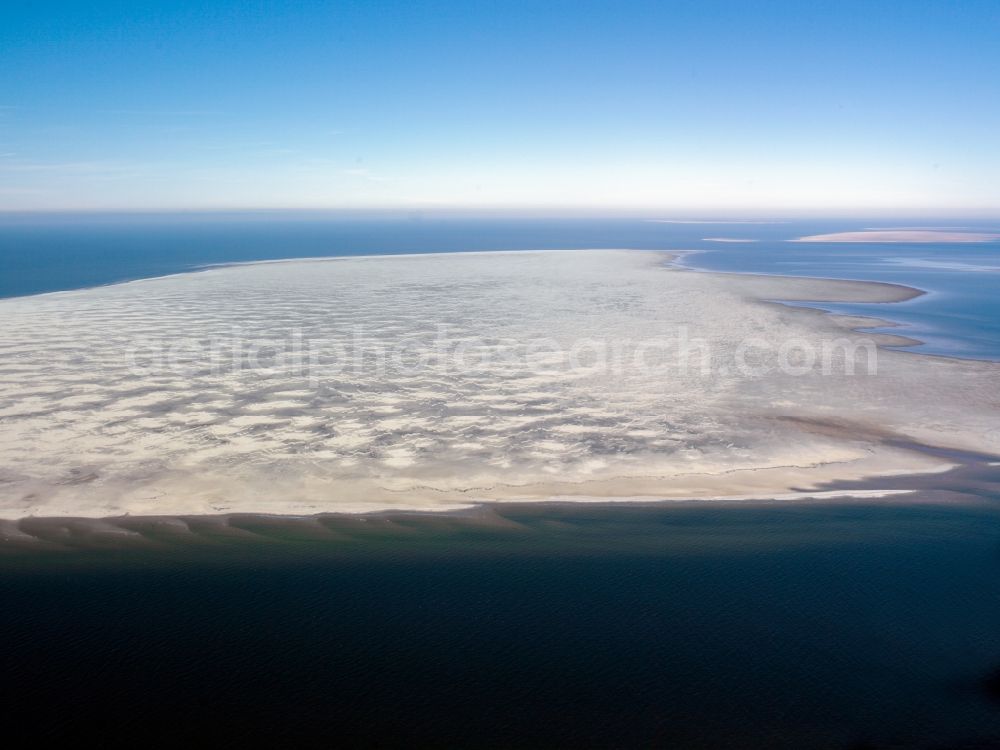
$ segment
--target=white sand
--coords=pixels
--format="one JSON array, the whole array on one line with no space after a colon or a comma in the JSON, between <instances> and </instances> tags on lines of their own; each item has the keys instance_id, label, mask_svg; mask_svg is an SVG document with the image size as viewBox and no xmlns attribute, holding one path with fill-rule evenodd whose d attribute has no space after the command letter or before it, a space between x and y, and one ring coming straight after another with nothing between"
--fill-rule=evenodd
<instances>
[{"instance_id":1,"label":"white sand","mask_svg":"<svg viewBox=\"0 0 1000 750\"><path fill-rule=\"evenodd\" d=\"M972 243L991 242L1000 239L1000 234L976 232L925 230L866 230L805 236L789 241L796 242L878 243Z\"/></svg>"},{"instance_id":2,"label":"white sand","mask_svg":"<svg viewBox=\"0 0 1000 750\"><path fill-rule=\"evenodd\" d=\"M884 442L888 437L1000 454L1000 407L995 400L998 366L880 350L877 374L844 375L843 350L833 349L831 375L818 362L801 373L738 373L732 365L741 342L757 340L748 360L761 370L776 366L780 346L794 339L820 349L833 340L864 340L821 313L755 301L778 298L885 301L910 297L910 290L886 285L698 273L666 267L664 254L633 251L555 251L342 259L245 265L86 290L0 301L0 519L39 516L177 515L246 512L296 515L400 509L445 510L491 500L678 498L801 496L829 481L939 469L943 462ZM650 367L636 366L637 344L659 336L675 346L680 331L711 348L710 363L695 349L686 368L673 356L647 355ZM622 352L617 368L573 366L550 347L569 351L583 340L616 344ZM254 369L233 369L233 337L291 349L262 351ZM379 367L372 352L387 345L399 352ZM166 345L181 364L169 367L158 355ZM466 366L457 365L456 341L464 345ZM342 356L360 350L367 354L357 365ZM579 346L579 360L592 365L587 346ZM214 364L205 352L221 341Z\"/></svg>"}]
</instances>

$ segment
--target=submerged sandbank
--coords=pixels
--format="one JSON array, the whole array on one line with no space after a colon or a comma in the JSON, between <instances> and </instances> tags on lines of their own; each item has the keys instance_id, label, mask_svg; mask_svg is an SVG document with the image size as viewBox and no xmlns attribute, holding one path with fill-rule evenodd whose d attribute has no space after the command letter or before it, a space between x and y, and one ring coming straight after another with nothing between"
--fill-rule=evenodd
<instances>
[{"instance_id":1,"label":"submerged sandbank","mask_svg":"<svg viewBox=\"0 0 1000 750\"><path fill-rule=\"evenodd\" d=\"M602 250L350 258L244 265L74 292L0 301L5 324L0 342L0 518L225 515L235 513L290 515L452 510L498 501L665 499L808 496L839 482L936 472L954 461L913 448L917 444L1000 455L1000 409L994 401L997 366L874 349L877 339L822 313L772 304L765 300L892 302L920 292L891 284L692 272L667 266L664 253Z\"/></svg>"}]
</instances>

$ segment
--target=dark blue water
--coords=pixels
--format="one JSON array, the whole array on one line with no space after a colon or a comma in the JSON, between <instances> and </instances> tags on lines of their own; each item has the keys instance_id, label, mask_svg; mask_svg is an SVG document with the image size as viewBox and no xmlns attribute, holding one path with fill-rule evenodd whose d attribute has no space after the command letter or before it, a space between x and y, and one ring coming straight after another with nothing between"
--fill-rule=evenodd
<instances>
[{"instance_id":1,"label":"dark blue water","mask_svg":"<svg viewBox=\"0 0 1000 750\"><path fill-rule=\"evenodd\" d=\"M837 311L885 317L904 325L898 332L921 340L923 352L1000 360L1000 243L969 245L797 244L785 240L808 234L861 229L870 226L906 226L899 219L798 221L770 224L663 224L634 219L448 219L416 216L349 218L307 214L269 214L122 216L3 217L0 221L0 296L13 296L84 287L186 271L210 264L282 258L507 249L622 247L645 249L695 249L703 252L688 257L686 263L703 269L888 281L916 286L931 294L900 305L826 306ZM706 243L705 237L755 238L753 244ZM919 223L933 226L942 222L927 218ZM1000 224L974 227L981 230L997 228Z\"/></svg>"},{"instance_id":2,"label":"dark blue water","mask_svg":"<svg viewBox=\"0 0 1000 750\"><path fill-rule=\"evenodd\" d=\"M565 508L523 507L504 511L510 526L469 528L445 518L407 520L356 536L334 520L336 534L322 540L314 527L283 532L275 522L241 521L246 537L178 541L140 550L109 549L0 558L0 665L9 694L0 705L6 742L124 737L243 746L255 740L279 747L632 747L776 749L997 747L1000 740L1000 704L987 685L1000 664L1000 506L809 506L784 504L753 507Z\"/></svg>"}]
</instances>

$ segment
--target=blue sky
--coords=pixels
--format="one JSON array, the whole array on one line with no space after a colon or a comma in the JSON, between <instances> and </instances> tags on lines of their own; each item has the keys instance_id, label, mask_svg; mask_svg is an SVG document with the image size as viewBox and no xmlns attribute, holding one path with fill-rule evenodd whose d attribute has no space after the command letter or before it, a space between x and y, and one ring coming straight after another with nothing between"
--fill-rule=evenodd
<instances>
[{"instance_id":1,"label":"blue sky","mask_svg":"<svg viewBox=\"0 0 1000 750\"><path fill-rule=\"evenodd\" d=\"M799 213L935 212L996 215L1000 208L1000 0L865 2L373 2L5 2L0 7L0 209L400 208Z\"/></svg>"}]
</instances>

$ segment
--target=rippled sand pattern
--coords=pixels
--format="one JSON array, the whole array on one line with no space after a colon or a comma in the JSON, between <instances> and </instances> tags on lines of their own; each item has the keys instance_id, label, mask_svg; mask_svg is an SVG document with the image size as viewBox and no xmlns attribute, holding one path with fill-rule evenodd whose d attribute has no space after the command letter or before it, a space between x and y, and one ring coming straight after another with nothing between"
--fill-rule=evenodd
<instances>
[{"instance_id":1,"label":"rippled sand pattern","mask_svg":"<svg viewBox=\"0 0 1000 750\"><path fill-rule=\"evenodd\" d=\"M726 371L736 346L750 336L778 343L788 338L846 334L818 316L752 301L746 282L666 268L661 254L623 251L496 253L287 262L237 266L95 289L0 301L0 516L209 513L239 511L282 513L454 507L489 498L540 498L552 495L720 494L720 477L785 469L767 488L797 487L815 467L869 466L873 447L776 420L786 414L835 415L837 399L854 399L849 407L891 422L892 375L741 377ZM645 356L652 366L636 367L635 341L679 334L711 343L712 367L681 366L676 357ZM619 346L617 365L595 367L595 349L583 339ZM917 460L882 451L880 459L901 470L919 467ZM970 425L955 418L942 428L967 437ZM989 374L964 368L977 383Z\"/></svg>"}]
</instances>

